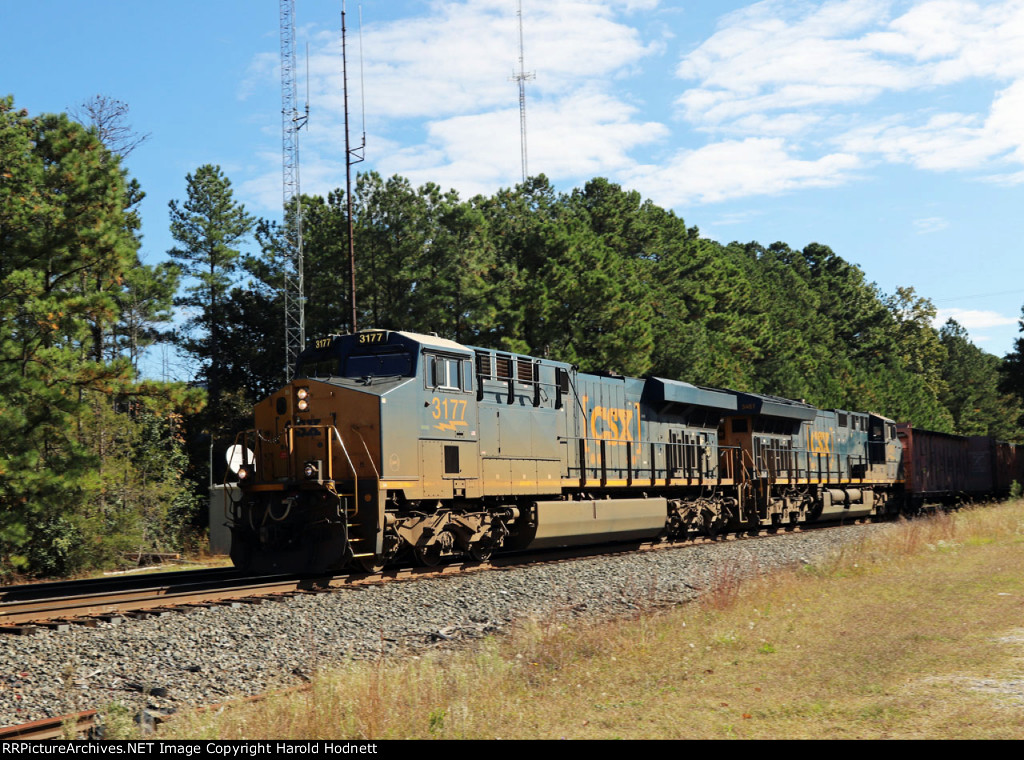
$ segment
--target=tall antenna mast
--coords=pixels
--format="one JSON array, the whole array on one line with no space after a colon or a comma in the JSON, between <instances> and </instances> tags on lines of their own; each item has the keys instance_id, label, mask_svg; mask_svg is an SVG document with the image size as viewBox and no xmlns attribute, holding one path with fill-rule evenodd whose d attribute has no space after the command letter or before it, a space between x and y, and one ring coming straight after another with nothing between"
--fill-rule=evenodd
<instances>
[{"instance_id":1,"label":"tall antenna mast","mask_svg":"<svg viewBox=\"0 0 1024 760\"><path fill-rule=\"evenodd\" d=\"M525 81L535 79L535 72L526 72L524 66L522 4L522 0L518 0L519 58L519 71L512 76L510 81L518 82L519 94L521 140L521 153L522 177L524 184L528 176L527 159L526 112L526 104Z\"/></svg>"},{"instance_id":2,"label":"tall antenna mast","mask_svg":"<svg viewBox=\"0 0 1024 760\"><path fill-rule=\"evenodd\" d=\"M343 0L341 15L343 77L346 165L346 193L350 273L351 332L357 332L356 279L353 213L351 171L352 165L363 161L365 157L365 145L366 139L364 122L362 142L359 147L354 148L350 147L347 71L345 4Z\"/></svg>"},{"instance_id":3,"label":"tall antenna mast","mask_svg":"<svg viewBox=\"0 0 1024 760\"><path fill-rule=\"evenodd\" d=\"M281 79L282 83L282 133L284 236L284 288L286 380L291 382L295 361L305 345L304 294L302 225L302 216L299 165L299 130L307 123L309 114L308 93L304 113L300 114L296 102L296 82L294 0L280 0ZM288 209L294 202L294 207L290 223L288 217Z\"/></svg>"}]
</instances>

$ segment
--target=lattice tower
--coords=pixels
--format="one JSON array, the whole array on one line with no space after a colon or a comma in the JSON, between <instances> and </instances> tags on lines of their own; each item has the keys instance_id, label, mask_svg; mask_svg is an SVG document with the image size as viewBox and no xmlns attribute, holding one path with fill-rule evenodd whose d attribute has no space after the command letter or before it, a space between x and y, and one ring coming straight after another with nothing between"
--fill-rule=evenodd
<instances>
[{"instance_id":1,"label":"lattice tower","mask_svg":"<svg viewBox=\"0 0 1024 760\"><path fill-rule=\"evenodd\" d=\"M523 27L522 12L522 0L519 0L518 5L519 57L519 69L510 80L517 82L519 91L520 120L521 136L521 155L522 177L524 184L528 176L527 155L526 108L526 98L525 81L535 79L535 72L526 72L524 65Z\"/></svg>"},{"instance_id":2,"label":"lattice tower","mask_svg":"<svg viewBox=\"0 0 1024 760\"><path fill-rule=\"evenodd\" d=\"M291 381L296 358L305 346L304 291L302 227L302 218L299 161L299 131L307 122L309 109L307 101L303 114L299 112L297 105L294 0L280 0L280 34L282 101L282 149L284 232L283 236L285 345L286 379ZM294 204L293 213L289 216L289 208Z\"/></svg>"}]
</instances>

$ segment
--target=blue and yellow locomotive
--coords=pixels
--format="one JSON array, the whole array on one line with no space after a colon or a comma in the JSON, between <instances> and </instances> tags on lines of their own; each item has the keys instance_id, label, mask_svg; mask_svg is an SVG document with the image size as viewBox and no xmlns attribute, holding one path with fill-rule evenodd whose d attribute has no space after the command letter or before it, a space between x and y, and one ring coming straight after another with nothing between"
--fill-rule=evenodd
<instances>
[{"instance_id":1,"label":"blue and yellow locomotive","mask_svg":"<svg viewBox=\"0 0 1024 760\"><path fill-rule=\"evenodd\" d=\"M245 457L237 472L242 497L229 508L233 562L249 570L317 572L355 566L374 571L403 554L429 565L457 555L483 560L497 550L664 538L792 525L807 521L871 515L890 509L902 451L893 421L872 414L818 410L806 404L768 396L705 388L674 380L580 373L569 364L496 350L469 347L437 337L398 331L371 330L319 339L298 357L296 379L255 407L254 428L239 435Z\"/></svg>"}]
</instances>

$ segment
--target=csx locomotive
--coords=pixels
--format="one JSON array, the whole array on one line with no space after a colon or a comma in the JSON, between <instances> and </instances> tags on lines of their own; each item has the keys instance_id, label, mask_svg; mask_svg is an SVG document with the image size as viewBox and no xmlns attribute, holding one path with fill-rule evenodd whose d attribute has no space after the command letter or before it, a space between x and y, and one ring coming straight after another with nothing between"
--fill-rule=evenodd
<instances>
[{"instance_id":1,"label":"csx locomotive","mask_svg":"<svg viewBox=\"0 0 1024 760\"><path fill-rule=\"evenodd\" d=\"M233 561L238 567L265 572L318 572L355 566L373 572L403 554L429 566L455 555L486 560L494 551L629 540L670 539L892 513L907 504L903 441L911 434L880 414L824 409L773 396L700 387L671 379L581 373L569 364L496 350L467 347L439 337L399 331L369 330L319 339L298 357L294 381L255 406L255 428L239 435L240 466L236 466L241 495L229 508Z\"/></svg>"}]
</instances>

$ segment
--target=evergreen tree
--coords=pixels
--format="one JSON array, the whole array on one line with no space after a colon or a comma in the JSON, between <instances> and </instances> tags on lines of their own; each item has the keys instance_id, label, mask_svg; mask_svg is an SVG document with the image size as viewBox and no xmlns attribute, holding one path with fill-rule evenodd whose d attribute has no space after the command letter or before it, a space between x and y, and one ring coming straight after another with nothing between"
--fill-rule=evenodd
<instances>
[{"instance_id":1,"label":"evergreen tree","mask_svg":"<svg viewBox=\"0 0 1024 760\"><path fill-rule=\"evenodd\" d=\"M435 187L425 187L417 191L406 179L396 176L385 181L375 172L358 176L355 199L357 254L357 302L360 328L417 329L413 319L419 269L433 232L429 216L430 196Z\"/></svg>"},{"instance_id":2,"label":"evergreen tree","mask_svg":"<svg viewBox=\"0 0 1024 760\"><path fill-rule=\"evenodd\" d=\"M949 411L940 400L947 388L942 374L947 358L946 350L932 324L936 311L929 299L917 297L913 288L901 288L884 300L892 318L887 329L885 354L888 359L886 373L876 372L875 377L883 377L889 382L880 403L890 416L911 422L919 427L944 432L954 432L954 423Z\"/></svg>"},{"instance_id":3,"label":"evergreen tree","mask_svg":"<svg viewBox=\"0 0 1024 760\"><path fill-rule=\"evenodd\" d=\"M435 232L420 258L415 276L416 284L412 316L414 328L426 332L433 332L461 343L476 344L493 341L492 333L501 303L495 291L503 275L498 265L493 242L483 213L474 201L461 202L455 190L442 194L436 186L426 186L419 191L429 200L427 211Z\"/></svg>"},{"instance_id":4,"label":"evergreen tree","mask_svg":"<svg viewBox=\"0 0 1024 760\"><path fill-rule=\"evenodd\" d=\"M351 311L349 292L349 258L346 202L344 190L335 188L326 198L302 196L303 227L304 231L305 281L307 299L305 312L307 339L332 333L341 334L351 331L350 319ZM357 247L357 256L362 251Z\"/></svg>"},{"instance_id":5,"label":"evergreen tree","mask_svg":"<svg viewBox=\"0 0 1024 760\"><path fill-rule=\"evenodd\" d=\"M1022 317L1018 320L1022 336L1015 339L1014 349L1004 357L1000 370L999 390L1012 396L1024 403L1024 307L1022 307ZM1024 413L1018 419L1018 424L1024 427Z\"/></svg>"},{"instance_id":6,"label":"evergreen tree","mask_svg":"<svg viewBox=\"0 0 1024 760\"><path fill-rule=\"evenodd\" d=\"M1022 410L1019 400L999 390L999 369L1002 363L999 358L983 351L971 342L965 329L951 318L940 331L940 340L946 351L946 359L942 367L944 389L940 399L953 418L953 432L963 435L988 435L1003 440L1020 440L1019 418Z\"/></svg>"},{"instance_id":7,"label":"evergreen tree","mask_svg":"<svg viewBox=\"0 0 1024 760\"><path fill-rule=\"evenodd\" d=\"M115 436L129 428L124 414L115 414L115 398L152 398L173 393L173 388L133 385L128 360L106 360L97 341L119 317L118 287L136 259L135 222L129 217L130 195L120 164L91 133L61 114L30 118L7 98L0 100L0 573L15 569L56 574L110 559L121 544L133 507L110 499L106 474L117 468L124 454L109 445Z\"/></svg>"},{"instance_id":8,"label":"evergreen tree","mask_svg":"<svg viewBox=\"0 0 1024 760\"><path fill-rule=\"evenodd\" d=\"M153 266L140 262L124 273L120 288L115 296L119 307L120 318L113 327L111 337L113 356L126 356L137 374L139 362L146 349L154 344L171 340L174 334L160 327L171 321L173 300L179 284L179 273L177 267L168 261Z\"/></svg>"},{"instance_id":9,"label":"evergreen tree","mask_svg":"<svg viewBox=\"0 0 1024 760\"><path fill-rule=\"evenodd\" d=\"M185 332L180 338L181 345L201 362L200 374L205 379L211 405L216 406L224 387L225 357L222 337L225 330L225 306L228 292L234 283L240 255L238 247L249 236L255 221L234 198L230 182L218 166L204 165L186 177L188 197L183 204L170 201L171 233L179 245L168 253L180 264L182 274L190 280L183 296L175 299L175 305L185 307L190 313Z\"/></svg>"}]
</instances>

